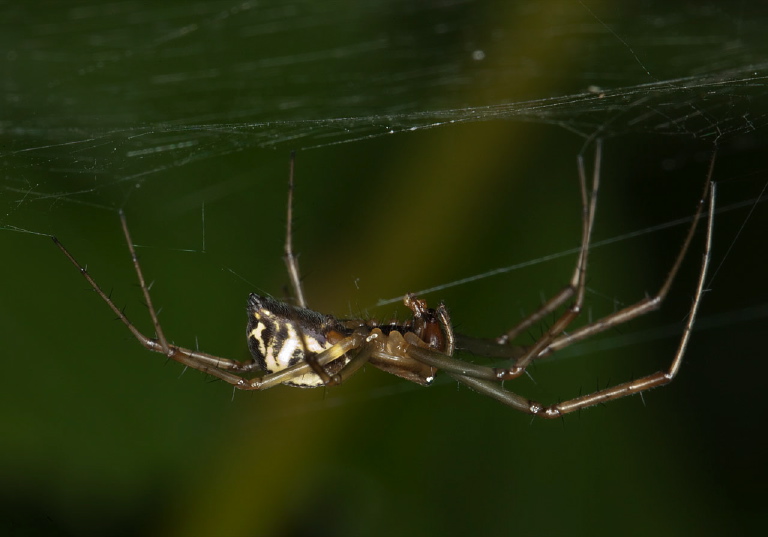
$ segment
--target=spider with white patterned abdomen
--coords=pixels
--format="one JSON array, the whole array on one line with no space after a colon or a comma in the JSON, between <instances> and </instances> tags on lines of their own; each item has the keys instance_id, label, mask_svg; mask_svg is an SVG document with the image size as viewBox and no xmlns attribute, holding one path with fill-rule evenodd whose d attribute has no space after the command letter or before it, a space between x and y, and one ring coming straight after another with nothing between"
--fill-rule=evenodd
<instances>
[{"instance_id":1,"label":"spider with white patterned abdomen","mask_svg":"<svg viewBox=\"0 0 768 537\"><path fill-rule=\"evenodd\" d=\"M713 155L704 189L691 224L670 271L656 294L570 332L565 330L579 316L584 302L587 261L596 208L602 145L597 142L592 179L589 188L582 157L577 160L583 212L581 245L575 268L567 286L502 336L492 341L455 335L446 308L441 304L434 309L412 294L405 295L404 302L413 315L405 322L382 323L366 319L341 319L307 309L300 281L298 264L292 249L292 209L294 154L290 162L287 228L285 246L285 259L298 306L254 294L249 296L247 337L252 360L241 362L170 344L161 327L130 236L125 216L120 212L121 224L143 295L153 322L156 337L148 337L139 331L63 245L53 236L54 242L143 346L189 367L202 371L244 390L261 390L281 384L302 387L332 386L341 383L366 364L422 385L430 385L439 369L474 390L524 412L547 418L552 418L600 403L637 393L671 382L679 370L701 299L710 256L715 190L711 178L714 166ZM509 391L501 383L521 376L533 360L542 358L593 335L626 322L658 308L668 293L692 240L708 198L709 203L705 246L693 302L676 352L668 369L552 405L546 406ZM532 346L514 346L509 344L516 336L565 305L565 310ZM454 356L458 348L508 359L507 367L489 367L464 361Z\"/></svg>"}]
</instances>

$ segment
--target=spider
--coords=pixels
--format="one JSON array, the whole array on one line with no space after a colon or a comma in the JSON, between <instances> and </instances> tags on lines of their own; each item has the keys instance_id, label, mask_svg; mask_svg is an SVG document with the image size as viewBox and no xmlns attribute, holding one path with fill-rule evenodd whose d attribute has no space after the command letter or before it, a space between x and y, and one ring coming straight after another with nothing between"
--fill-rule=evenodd
<instances>
[{"instance_id":1,"label":"spider","mask_svg":"<svg viewBox=\"0 0 768 537\"><path fill-rule=\"evenodd\" d=\"M156 335L149 337L140 332L57 238L50 237L97 293L143 346L187 366L204 372L243 390L262 390L281 384L307 388L340 384L366 364L424 386L430 386L438 369L474 390L523 412L546 418L555 418L580 409L641 392L671 382L679 371L701 299L710 257L715 196L715 187L711 180L714 164L713 156L703 191L691 224L670 270L656 294L570 332L565 330L580 315L585 297L587 261L599 187L602 146L599 140L595 145L594 164L590 188L581 154L577 160L582 209L581 246L570 281L561 291L496 340L483 340L455 335L446 307L442 304L433 309L412 293L404 296L404 304L413 314L408 321L383 323L367 319L340 319L308 309L300 281L298 262L293 253L291 228L293 195L294 152L290 158L286 232L284 258L298 306L251 293L247 305L248 322L246 334L252 360L242 362L171 344L163 332L133 245L124 212L119 212L123 232ZM547 406L507 390L502 383L520 376L533 361L550 355L570 345L659 308L671 286L690 245L708 197L709 201L705 247L694 297L677 350L668 369L571 399ZM509 343L529 327L564 306L564 311L531 346L514 346ZM460 360L454 356L457 349L506 358L505 367L484 366Z\"/></svg>"}]
</instances>

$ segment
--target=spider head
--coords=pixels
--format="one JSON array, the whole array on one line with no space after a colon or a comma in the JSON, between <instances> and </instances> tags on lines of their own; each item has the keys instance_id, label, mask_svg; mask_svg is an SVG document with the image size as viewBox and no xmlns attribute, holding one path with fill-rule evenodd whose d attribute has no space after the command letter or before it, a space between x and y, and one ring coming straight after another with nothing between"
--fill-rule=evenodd
<instances>
[{"instance_id":1,"label":"spider head","mask_svg":"<svg viewBox=\"0 0 768 537\"><path fill-rule=\"evenodd\" d=\"M419 299L413 294L409 293L404 298L404 303L413 313L413 331L419 339L425 343L428 348L432 348L448 354L453 354L452 341L452 334L447 333L452 330L445 308L441 305L437 310L427 307L426 301Z\"/></svg>"}]
</instances>

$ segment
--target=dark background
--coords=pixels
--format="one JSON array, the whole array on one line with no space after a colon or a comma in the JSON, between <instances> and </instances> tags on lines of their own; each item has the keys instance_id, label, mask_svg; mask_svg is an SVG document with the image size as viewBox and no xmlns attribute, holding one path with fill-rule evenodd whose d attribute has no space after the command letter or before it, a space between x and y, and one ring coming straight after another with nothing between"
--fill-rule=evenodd
<instances>
[{"instance_id":1,"label":"dark background","mask_svg":"<svg viewBox=\"0 0 768 537\"><path fill-rule=\"evenodd\" d=\"M711 3L675 7L662 2L295 2L165 2L154 7L132 2L45 2L1 3L0 198L0 350L5 378L0 394L0 528L8 535L463 535L612 534L717 535L762 527L765 349L765 206L754 201L766 185L765 14ZM426 390L368 367L339 388L310 390L283 388L244 394L141 349L45 235L56 234L147 335L150 324L119 226L117 209L125 211L168 338L227 358L247 359L245 303L249 291L285 297L288 283L282 260L288 154L297 148L295 237L308 301L317 310L343 316L392 316L402 306L377 302L578 247L580 207L575 158L582 152L590 165L595 137L605 139L595 242L641 232L591 252L586 317L597 318L657 290L682 241L684 224L650 233L650 227L692 215L716 144L720 209L716 222L711 280L680 377L670 386L551 422L532 419L444 379ZM506 388L549 403L665 368L674 353L694 289L704 236L699 233L664 309L544 361ZM576 256L567 256L423 295L432 304L445 301L459 332L486 338L499 334L567 283Z\"/></svg>"}]
</instances>

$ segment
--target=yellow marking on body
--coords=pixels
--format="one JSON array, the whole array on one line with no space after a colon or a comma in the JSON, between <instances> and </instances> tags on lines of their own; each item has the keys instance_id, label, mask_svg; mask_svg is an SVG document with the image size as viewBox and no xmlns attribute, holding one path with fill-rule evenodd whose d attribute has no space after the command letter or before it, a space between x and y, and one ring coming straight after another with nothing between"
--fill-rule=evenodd
<instances>
[{"instance_id":1,"label":"yellow marking on body","mask_svg":"<svg viewBox=\"0 0 768 537\"><path fill-rule=\"evenodd\" d=\"M302 356L303 354L303 349L293 326L289 324L286 327L287 336L278 352L277 356L273 358L279 369L283 369L289 366L294 354L297 349L302 349ZM280 333L280 327L276 325L276 333Z\"/></svg>"},{"instance_id":2,"label":"yellow marking on body","mask_svg":"<svg viewBox=\"0 0 768 537\"><path fill-rule=\"evenodd\" d=\"M254 338L258 342L260 354L265 357L267 351L266 349L266 345L263 339L262 335L267 326L263 323L259 322L253 329L250 333L250 337Z\"/></svg>"},{"instance_id":3,"label":"yellow marking on body","mask_svg":"<svg viewBox=\"0 0 768 537\"><path fill-rule=\"evenodd\" d=\"M339 340L343 339L344 335L336 331L329 332L330 340L326 338L321 340L314 336L301 333L295 323L283 319L266 310L253 311L253 317L256 321L256 325L249 331L249 336L255 339L258 343L258 349L264 359L266 370L270 372L276 372L286 369L297 358L304 361L307 353L319 354L331 347ZM311 387L324 385L322 379L313 372L308 372L285 383L293 385ZM264 338L266 330L274 335L268 342ZM278 342L278 337L281 332L285 333L285 338Z\"/></svg>"}]
</instances>

